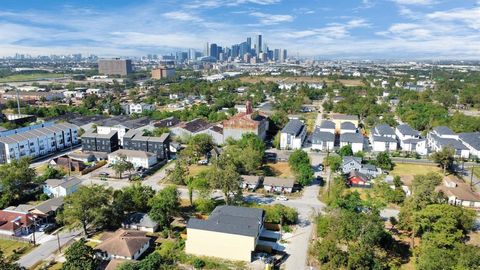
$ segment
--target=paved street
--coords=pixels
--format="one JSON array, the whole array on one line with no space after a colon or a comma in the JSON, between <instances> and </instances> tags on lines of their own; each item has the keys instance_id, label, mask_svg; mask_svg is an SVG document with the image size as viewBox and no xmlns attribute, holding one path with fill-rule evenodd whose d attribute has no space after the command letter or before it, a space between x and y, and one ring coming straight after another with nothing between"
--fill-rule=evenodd
<instances>
[{"instance_id":1,"label":"paved street","mask_svg":"<svg viewBox=\"0 0 480 270\"><path fill-rule=\"evenodd\" d=\"M17 262L22 266L26 268L30 268L38 262L45 260L55 252L58 250L58 242L57 237L49 237L48 241L44 241L41 245L37 247L27 254L21 257ZM60 233L60 246L64 246L68 242L81 233L81 230L75 230L73 231Z\"/></svg>"}]
</instances>

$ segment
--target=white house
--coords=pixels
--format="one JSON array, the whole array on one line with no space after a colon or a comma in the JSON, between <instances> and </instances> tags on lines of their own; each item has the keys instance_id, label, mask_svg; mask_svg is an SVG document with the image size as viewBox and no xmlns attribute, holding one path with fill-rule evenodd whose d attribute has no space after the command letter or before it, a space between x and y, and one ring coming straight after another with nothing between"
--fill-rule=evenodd
<instances>
[{"instance_id":1,"label":"white house","mask_svg":"<svg viewBox=\"0 0 480 270\"><path fill-rule=\"evenodd\" d=\"M110 164L114 164L120 160L122 156L126 156L126 161L131 162L134 166L136 168L142 167L147 169L151 167L157 163L157 158L155 154L147 152L134 150L120 149L116 151L108 154L108 161Z\"/></svg>"},{"instance_id":2,"label":"white house","mask_svg":"<svg viewBox=\"0 0 480 270\"><path fill-rule=\"evenodd\" d=\"M355 133L345 133L340 135L340 147L347 146L345 145L350 145L352 149L353 152L356 153L362 151L363 151L364 145L364 138L361 134Z\"/></svg>"},{"instance_id":3,"label":"white house","mask_svg":"<svg viewBox=\"0 0 480 270\"><path fill-rule=\"evenodd\" d=\"M446 147L450 147L454 149L456 157L469 158L470 154L469 148L462 143L459 139L459 135L453 132L452 130L445 126L439 126L434 128L431 132L428 133L427 138L427 146L434 152L440 151Z\"/></svg>"},{"instance_id":4,"label":"white house","mask_svg":"<svg viewBox=\"0 0 480 270\"><path fill-rule=\"evenodd\" d=\"M268 192L285 193L292 193L295 181L296 180L289 178L268 177L264 177L264 183L263 181L264 190Z\"/></svg>"},{"instance_id":5,"label":"white house","mask_svg":"<svg viewBox=\"0 0 480 270\"><path fill-rule=\"evenodd\" d=\"M374 127L370 135L370 140L372 147L372 151L376 152L395 151L397 148L397 142L395 133L393 129L389 126L385 124L381 124Z\"/></svg>"},{"instance_id":6,"label":"white house","mask_svg":"<svg viewBox=\"0 0 480 270\"><path fill-rule=\"evenodd\" d=\"M77 191L82 182L81 179L74 177L66 177L68 178L60 179L47 179L43 187L43 193L48 195L52 197L61 197L66 196Z\"/></svg>"},{"instance_id":7,"label":"white house","mask_svg":"<svg viewBox=\"0 0 480 270\"><path fill-rule=\"evenodd\" d=\"M480 132L473 132L471 133L463 133L459 134L459 140L469 149L471 157L475 157L480 158Z\"/></svg>"},{"instance_id":8,"label":"white house","mask_svg":"<svg viewBox=\"0 0 480 270\"><path fill-rule=\"evenodd\" d=\"M328 132L334 134L335 134L335 129L336 127L334 122L327 120L323 120L318 128L318 130L321 132Z\"/></svg>"},{"instance_id":9,"label":"white house","mask_svg":"<svg viewBox=\"0 0 480 270\"><path fill-rule=\"evenodd\" d=\"M128 103L123 105L124 112L127 114L140 114L147 111L153 111L155 108L155 106L151 104L143 103Z\"/></svg>"},{"instance_id":10,"label":"white house","mask_svg":"<svg viewBox=\"0 0 480 270\"><path fill-rule=\"evenodd\" d=\"M453 205L457 205L465 207L480 209L480 194L474 191L469 185L464 182L457 179L453 176L445 177L443 184L436 189L442 191L444 195L448 198L448 203Z\"/></svg>"},{"instance_id":11,"label":"white house","mask_svg":"<svg viewBox=\"0 0 480 270\"><path fill-rule=\"evenodd\" d=\"M355 124L351 122L342 122L340 125L340 134L352 133L356 133L357 131Z\"/></svg>"},{"instance_id":12,"label":"white house","mask_svg":"<svg viewBox=\"0 0 480 270\"><path fill-rule=\"evenodd\" d=\"M130 230L119 229L110 237L99 244L94 248L97 250L96 257L105 260L119 259L132 260L137 260L150 246L151 238L146 236L146 232Z\"/></svg>"},{"instance_id":13,"label":"white house","mask_svg":"<svg viewBox=\"0 0 480 270\"><path fill-rule=\"evenodd\" d=\"M125 229L130 229L152 233L156 231L158 227L158 223L152 220L148 214L136 212L131 214L127 216L125 220L122 221L122 227Z\"/></svg>"},{"instance_id":14,"label":"white house","mask_svg":"<svg viewBox=\"0 0 480 270\"><path fill-rule=\"evenodd\" d=\"M306 128L303 122L297 119L291 119L287 124L282 130L280 136L280 149L301 149L306 137Z\"/></svg>"},{"instance_id":15,"label":"white house","mask_svg":"<svg viewBox=\"0 0 480 270\"><path fill-rule=\"evenodd\" d=\"M400 124L395 129L395 133L399 142L400 146L403 151L411 152L415 152L421 155L425 155L428 153L427 146L427 140L420 135L420 132L412 128L406 124Z\"/></svg>"},{"instance_id":16,"label":"white house","mask_svg":"<svg viewBox=\"0 0 480 270\"><path fill-rule=\"evenodd\" d=\"M314 130L312 137L312 144L311 149L314 150L326 151L330 151L334 149L335 135L334 136L335 126L333 126L333 132L329 132L323 131L318 127Z\"/></svg>"}]
</instances>

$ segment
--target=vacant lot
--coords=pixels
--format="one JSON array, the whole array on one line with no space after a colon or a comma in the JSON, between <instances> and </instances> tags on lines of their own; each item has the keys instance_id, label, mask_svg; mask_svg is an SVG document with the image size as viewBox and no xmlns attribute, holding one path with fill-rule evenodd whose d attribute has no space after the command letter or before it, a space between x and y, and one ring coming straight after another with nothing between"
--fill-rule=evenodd
<instances>
[{"instance_id":1,"label":"vacant lot","mask_svg":"<svg viewBox=\"0 0 480 270\"><path fill-rule=\"evenodd\" d=\"M279 162L275 163L267 163L266 168L271 171L275 176L283 178L292 178L294 177L293 173L290 169L288 162Z\"/></svg>"},{"instance_id":2,"label":"vacant lot","mask_svg":"<svg viewBox=\"0 0 480 270\"><path fill-rule=\"evenodd\" d=\"M18 74L0 78L0 83L11 82L16 82L31 81L47 79L56 78L61 78L65 76L64 74L48 73L42 74L44 73L39 73L37 74Z\"/></svg>"},{"instance_id":3,"label":"vacant lot","mask_svg":"<svg viewBox=\"0 0 480 270\"><path fill-rule=\"evenodd\" d=\"M239 79L243 82L253 83L262 82L276 82L295 83L299 83L303 82L308 83L320 83L325 81L328 84L334 81L324 78L318 77L285 77L263 76L252 76L250 77L243 77ZM364 84L361 80L355 79L350 80L337 80L346 86L364 86Z\"/></svg>"},{"instance_id":4,"label":"vacant lot","mask_svg":"<svg viewBox=\"0 0 480 270\"><path fill-rule=\"evenodd\" d=\"M15 253L14 251L20 252L22 254L28 253L33 247L32 245L28 243L10 240L2 239L0 239L0 249L3 253L5 257L9 257L13 255Z\"/></svg>"},{"instance_id":5,"label":"vacant lot","mask_svg":"<svg viewBox=\"0 0 480 270\"><path fill-rule=\"evenodd\" d=\"M442 174L442 170L438 167L434 165L412 164L396 163L395 167L394 168L390 173L391 175L396 176L400 176L405 185L410 185L415 175L423 175L432 172L436 172Z\"/></svg>"},{"instance_id":6,"label":"vacant lot","mask_svg":"<svg viewBox=\"0 0 480 270\"><path fill-rule=\"evenodd\" d=\"M197 165L195 164L188 167L189 172L189 176L194 177L205 171L207 171L209 168L209 166L201 165Z\"/></svg>"}]
</instances>

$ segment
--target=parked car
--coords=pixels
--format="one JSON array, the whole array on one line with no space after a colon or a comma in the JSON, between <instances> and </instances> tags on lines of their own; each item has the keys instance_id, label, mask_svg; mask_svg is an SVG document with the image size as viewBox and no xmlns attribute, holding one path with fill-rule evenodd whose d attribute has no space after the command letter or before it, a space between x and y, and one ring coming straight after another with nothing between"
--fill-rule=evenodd
<instances>
[{"instance_id":1,"label":"parked car","mask_svg":"<svg viewBox=\"0 0 480 270\"><path fill-rule=\"evenodd\" d=\"M276 198L277 201L288 201L288 198L286 196L282 195L278 196Z\"/></svg>"},{"instance_id":2,"label":"parked car","mask_svg":"<svg viewBox=\"0 0 480 270\"><path fill-rule=\"evenodd\" d=\"M203 159L203 160L198 161L198 165L208 165L208 160L207 159Z\"/></svg>"}]
</instances>

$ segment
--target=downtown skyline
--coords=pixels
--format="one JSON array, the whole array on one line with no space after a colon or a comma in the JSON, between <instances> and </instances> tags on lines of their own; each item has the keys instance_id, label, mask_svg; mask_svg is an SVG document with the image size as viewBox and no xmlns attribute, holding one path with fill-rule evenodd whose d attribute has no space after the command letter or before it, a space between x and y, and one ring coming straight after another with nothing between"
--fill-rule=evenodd
<instances>
[{"instance_id":1,"label":"downtown skyline","mask_svg":"<svg viewBox=\"0 0 480 270\"><path fill-rule=\"evenodd\" d=\"M195 1L118 1L63 1L59 6L57 1L48 0L41 2L4 0L0 9L0 57L19 53L35 55L81 53L86 55L93 54L103 57L122 56L139 56L152 53L167 54L192 48L202 52L206 42L214 41L218 44L240 44L246 36L255 36L261 32L270 48L287 48L290 54L302 57L337 59L347 58L352 59L480 59L480 8L479 1L429 0L384 0L342 1L338 3L326 1L248 0L222 1L218 0Z\"/></svg>"}]
</instances>

